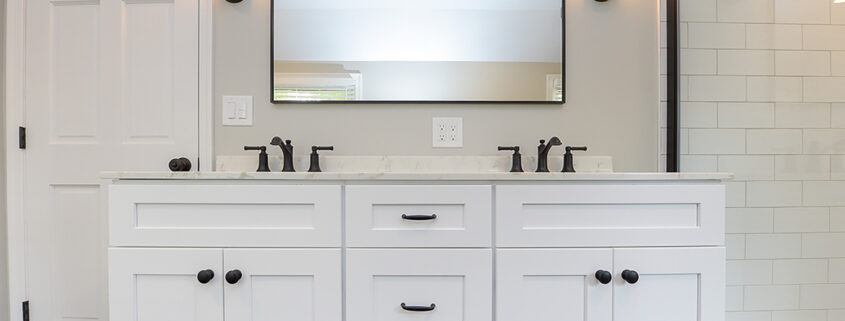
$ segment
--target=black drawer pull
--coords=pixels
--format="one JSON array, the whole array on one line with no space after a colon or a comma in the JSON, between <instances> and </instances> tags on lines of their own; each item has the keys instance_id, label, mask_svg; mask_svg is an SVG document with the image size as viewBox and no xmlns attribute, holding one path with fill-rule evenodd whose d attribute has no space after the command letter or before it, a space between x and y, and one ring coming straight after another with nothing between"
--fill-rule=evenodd
<instances>
[{"instance_id":1,"label":"black drawer pull","mask_svg":"<svg viewBox=\"0 0 845 321\"><path fill-rule=\"evenodd\" d=\"M433 220L437 218L437 214L425 215L411 215L403 214L401 219L416 221L422 221Z\"/></svg>"},{"instance_id":2,"label":"black drawer pull","mask_svg":"<svg viewBox=\"0 0 845 321\"><path fill-rule=\"evenodd\" d=\"M436 307L434 303L433 303L429 306L410 306L406 305L404 302L400 304L401 308L407 311L420 312L434 311L435 307Z\"/></svg>"}]
</instances>

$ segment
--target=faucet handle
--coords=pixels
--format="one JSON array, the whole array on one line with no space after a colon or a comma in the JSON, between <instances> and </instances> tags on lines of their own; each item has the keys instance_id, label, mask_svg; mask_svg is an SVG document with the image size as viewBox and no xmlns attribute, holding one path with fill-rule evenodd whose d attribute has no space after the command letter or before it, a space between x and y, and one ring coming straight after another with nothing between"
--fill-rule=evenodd
<instances>
[{"instance_id":1,"label":"faucet handle","mask_svg":"<svg viewBox=\"0 0 845 321\"><path fill-rule=\"evenodd\" d=\"M318 151L322 150L331 151L335 150L333 146L312 146L312 152L310 156L311 158L310 168L309 168L308 172L322 172L319 162L319 156Z\"/></svg>"},{"instance_id":2,"label":"faucet handle","mask_svg":"<svg viewBox=\"0 0 845 321\"><path fill-rule=\"evenodd\" d=\"M564 163L562 172L567 172L572 173L576 172L574 168L574 161L572 151L587 151L587 146L577 147L568 146L564 148L566 151L564 155Z\"/></svg>"},{"instance_id":3,"label":"faucet handle","mask_svg":"<svg viewBox=\"0 0 845 321\"><path fill-rule=\"evenodd\" d=\"M268 164L268 155L266 152L266 146L244 146L244 150L248 151L252 151L256 150L260 151L259 156L259 162L258 167L256 171L259 172L269 172L271 171Z\"/></svg>"},{"instance_id":4,"label":"faucet handle","mask_svg":"<svg viewBox=\"0 0 845 321\"><path fill-rule=\"evenodd\" d=\"M521 161L520 146L499 146L498 149L500 151L514 151L512 158L512 167L510 172L523 172Z\"/></svg>"}]
</instances>

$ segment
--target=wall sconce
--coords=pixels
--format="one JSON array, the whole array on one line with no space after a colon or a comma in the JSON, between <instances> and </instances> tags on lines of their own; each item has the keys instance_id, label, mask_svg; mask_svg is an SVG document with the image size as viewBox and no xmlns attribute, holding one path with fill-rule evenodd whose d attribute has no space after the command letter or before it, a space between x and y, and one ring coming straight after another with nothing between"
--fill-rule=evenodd
<instances>
[{"instance_id":1,"label":"wall sconce","mask_svg":"<svg viewBox=\"0 0 845 321\"><path fill-rule=\"evenodd\" d=\"M845 3L845 0L834 0L835 5L837 3Z\"/></svg>"},{"instance_id":2,"label":"wall sconce","mask_svg":"<svg viewBox=\"0 0 845 321\"><path fill-rule=\"evenodd\" d=\"M226 0L227 2L232 3L239 3L243 1L244 0Z\"/></svg>"}]
</instances>

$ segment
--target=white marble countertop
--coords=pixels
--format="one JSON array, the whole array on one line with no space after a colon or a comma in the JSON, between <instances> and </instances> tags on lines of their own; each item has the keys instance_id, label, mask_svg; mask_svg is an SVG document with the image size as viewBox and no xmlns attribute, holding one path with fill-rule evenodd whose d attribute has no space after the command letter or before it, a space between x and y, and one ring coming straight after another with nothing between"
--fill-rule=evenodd
<instances>
[{"instance_id":1,"label":"white marble countertop","mask_svg":"<svg viewBox=\"0 0 845 321\"><path fill-rule=\"evenodd\" d=\"M104 172L100 174L103 179L124 180L297 180L332 181L363 180L402 181L435 181L439 180L454 181L686 181L699 181L703 180L724 181L733 179L733 174L725 173L609 173L605 172L591 173L535 173L531 172L521 173L497 172L323 172L319 173L299 172L290 173L274 172L265 173L251 172L220 171L216 172L147 172L124 171L120 172Z\"/></svg>"}]
</instances>

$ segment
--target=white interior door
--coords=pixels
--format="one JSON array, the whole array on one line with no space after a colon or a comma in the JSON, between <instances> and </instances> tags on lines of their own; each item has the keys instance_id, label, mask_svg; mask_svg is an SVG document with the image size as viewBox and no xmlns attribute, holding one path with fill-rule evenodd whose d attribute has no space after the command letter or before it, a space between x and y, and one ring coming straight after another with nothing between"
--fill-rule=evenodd
<instances>
[{"instance_id":1,"label":"white interior door","mask_svg":"<svg viewBox=\"0 0 845 321\"><path fill-rule=\"evenodd\" d=\"M612 321L612 303L613 284L600 282L598 272L604 273L604 277L611 276L613 264L613 249L556 249L544 250L522 249L497 250L496 295L497 321Z\"/></svg>"},{"instance_id":2,"label":"white interior door","mask_svg":"<svg viewBox=\"0 0 845 321\"><path fill-rule=\"evenodd\" d=\"M106 170L166 170L168 160L177 156L189 157L196 165L198 149L198 0L26 0L25 117L28 136L24 174L24 208L26 243L26 284L34 321L73 320L107 320L105 197L99 186L99 172Z\"/></svg>"},{"instance_id":3,"label":"white interior door","mask_svg":"<svg viewBox=\"0 0 845 321\"><path fill-rule=\"evenodd\" d=\"M614 249L614 321L723 321L725 317L725 248L646 248L642 249ZM632 284L622 277L622 273L627 270L635 272L639 279Z\"/></svg>"},{"instance_id":4,"label":"white interior door","mask_svg":"<svg viewBox=\"0 0 845 321\"><path fill-rule=\"evenodd\" d=\"M224 251L225 289L225 321L342 321L342 299L341 254L340 249L310 249L306 250L292 249L233 249Z\"/></svg>"},{"instance_id":5,"label":"white interior door","mask_svg":"<svg viewBox=\"0 0 845 321\"><path fill-rule=\"evenodd\" d=\"M120 321L223 321L223 292L222 249L110 249L109 254L110 299L112 311L111 320ZM200 272L206 273L203 284L200 280Z\"/></svg>"}]
</instances>

